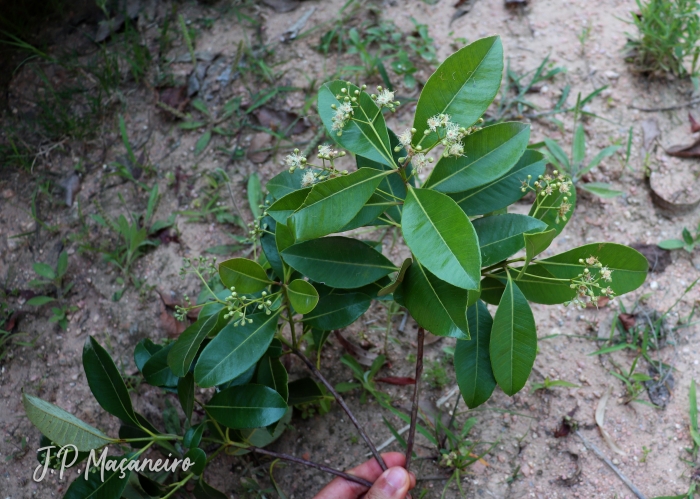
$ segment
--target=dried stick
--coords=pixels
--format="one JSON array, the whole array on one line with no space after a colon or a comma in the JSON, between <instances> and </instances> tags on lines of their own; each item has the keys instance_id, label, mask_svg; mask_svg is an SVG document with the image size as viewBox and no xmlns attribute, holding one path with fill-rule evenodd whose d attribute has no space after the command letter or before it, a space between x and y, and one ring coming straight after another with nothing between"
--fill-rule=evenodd
<instances>
[{"instance_id":1,"label":"dried stick","mask_svg":"<svg viewBox=\"0 0 700 499\"><path fill-rule=\"evenodd\" d=\"M632 105L628 106L632 109L638 110L644 112L658 112L676 110L684 108L695 104L700 103L700 98L696 98L682 104L668 106L664 107L648 108L643 108Z\"/></svg>"},{"instance_id":2,"label":"dried stick","mask_svg":"<svg viewBox=\"0 0 700 499\"><path fill-rule=\"evenodd\" d=\"M593 451L595 455L605 463L639 499L647 499L626 476L597 448L594 444L590 442L581 434L579 430L575 430L575 434L581 439L585 447Z\"/></svg>"},{"instance_id":3,"label":"dried stick","mask_svg":"<svg viewBox=\"0 0 700 499\"><path fill-rule=\"evenodd\" d=\"M418 402L420 382L423 370L423 357L425 330L419 326L417 341L417 349L416 372L415 377L416 383L414 387L409 434L407 438L406 459L405 469L408 470L410 465L414 444L418 412Z\"/></svg>"},{"instance_id":4,"label":"dried stick","mask_svg":"<svg viewBox=\"0 0 700 499\"><path fill-rule=\"evenodd\" d=\"M370 449L373 455L379 464L383 471L388 467L372 442L364 431L356 418L341 396L320 372L310 360L297 349L292 349L293 353L303 360L304 362L311 371L324 385L331 393L346 413L359 432L361 436Z\"/></svg>"},{"instance_id":5,"label":"dried stick","mask_svg":"<svg viewBox=\"0 0 700 499\"><path fill-rule=\"evenodd\" d=\"M365 479L331 468L318 463L306 460L282 453L278 453L255 447L249 447L248 450L260 454L262 454L314 468L338 476L366 487L371 488L373 484Z\"/></svg>"}]
</instances>

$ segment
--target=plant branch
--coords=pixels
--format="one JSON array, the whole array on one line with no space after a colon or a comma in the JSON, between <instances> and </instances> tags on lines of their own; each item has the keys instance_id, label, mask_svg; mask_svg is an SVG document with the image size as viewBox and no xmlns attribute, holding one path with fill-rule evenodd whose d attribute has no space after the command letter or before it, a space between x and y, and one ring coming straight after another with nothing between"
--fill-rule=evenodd
<instances>
[{"instance_id":1,"label":"plant branch","mask_svg":"<svg viewBox=\"0 0 700 499\"><path fill-rule=\"evenodd\" d=\"M324 385L331 393L348 416L359 432L361 436L370 449L373 455L384 472L388 467L372 442L369 438L352 412L342 397L320 372L312 362L296 348L293 348L293 352L304 362L311 371Z\"/></svg>"},{"instance_id":2,"label":"plant branch","mask_svg":"<svg viewBox=\"0 0 700 499\"><path fill-rule=\"evenodd\" d=\"M248 447L248 450L260 454L266 455L317 469L338 476L366 487L371 488L373 484L365 479L316 463L289 455L275 452L255 447Z\"/></svg>"},{"instance_id":3,"label":"plant branch","mask_svg":"<svg viewBox=\"0 0 700 499\"><path fill-rule=\"evenodd\" d=\"M418 402L420 382L423 370L423 356L425 332L424 328L419 327L418 331L417 346L417 353L416 368L414 392L413 397L411 413L411 419L408 437L407 436L406 459L405 469L409 470L414 445L418 411Z\"/></svg>"}]
</instances>

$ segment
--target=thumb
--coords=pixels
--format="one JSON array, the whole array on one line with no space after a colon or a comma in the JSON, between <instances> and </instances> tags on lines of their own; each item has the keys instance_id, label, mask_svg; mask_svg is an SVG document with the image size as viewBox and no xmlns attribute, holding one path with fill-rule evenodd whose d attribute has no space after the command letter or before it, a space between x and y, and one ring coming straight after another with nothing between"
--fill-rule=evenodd
<instances>
[{"instance_id":1,"label":"thumb","mask_svg":"<svg viewBox=\"0 0 700 499\"><path fill-rule=\"evenodd\" d=\"M404 499L408 491L411 484L410 478L408 473L403 467L394 467L387 470L379 477L366 495L366 499Z\"/></svg>"}]
</instances>

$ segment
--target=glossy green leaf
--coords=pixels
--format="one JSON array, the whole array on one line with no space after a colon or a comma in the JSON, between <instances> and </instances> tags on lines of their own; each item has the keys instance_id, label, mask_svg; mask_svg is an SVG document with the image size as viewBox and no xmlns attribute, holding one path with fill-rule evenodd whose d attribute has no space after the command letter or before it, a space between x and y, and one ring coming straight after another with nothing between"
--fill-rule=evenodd
<instances>
[{"instance_id":1,"label":"glossy green leaf","mask_svg":"<svg viewBox=\"0 0 700 499\"><path fill-rule=\"evenodd\" d=\"M226 383L246 371L259 360L268 348L276 331L278 314L267 315L262 312L248 317L253 321L237 327L232 323L223 328L219 333L205 348L202 352L194 370L195 380L198 385L204 388Z\"/></svg>"},{"instance_id":2,"label":"glossy green leaf","mask_svg":"<svg viewBox=\"0 0 700 499\"><path fill-rule=\"evenodd\" d=\"M280 198L267 208L267 212L277 223L286 224L289 217L304 204L304 202L312 189L311 187L301 189L291 192Z\"/></svg>"},{"instance_id":3,"label":"glossy green leaf","mask_svg":"<svg viewBox=\"0 0 700 499\"><path fill-rule=\"evenodd\" d=\"M275 235L275 238L278 251L280 254L287 248L294 244L294 235L286 224L277 223Z\"/></svg>"},{"instance_id":4,"label":"glossy green leaf","mask_svg":"<svg viewBox=\"0 0 700 499\"><path fill-rule=\"evenodd\" d=\"M601 198L612 198L617 197L623 194L623 192L612 188L609 184L605 183L595 182L586 183L580 182L582 183L577 184L578 187Z\"/></svg>"},{"instance_id":5,"label":"glossy green leaf","mask_svg":"<svg viewBox=\"0 0 700 499\"><path fill-rule=\"evenodd\" d=\"M499 385L506 394L512 396L524 387L534 364L537 347L537 337L534 317L526 298L512 280L508 276L506 287L494 317L489 347L491 364L494 376Z\"/></svg>"},{"instance_id":6,"label":"glossy green leaf","mask_svg":"<svg viewBox=\"0 0 700 499\"><path fill-rule=\"evenodd\" d=\"M312 378L305 377L289 383L289 405L292 406L316 401L323 398L323 393L317 383Z\"/></svg>"},{"instance_id":7,"label":"glossy green leaf","mask_svg":"<svg viewBox=\"0 0 700 499\"><path fill-rule=\"evenodd\" d=\"M280 395L274 390L266 386L253 384L228 388L214 395L205 407L210 416L224 426L235 429L254 428L267 426L280 420L285 414L287 410L287 405Z\"/></svg>"},{"instance_id":8,"label":"glossy green leaf","mask_svg":"<svg viewBox=\"0 0 700 499\"><path fill-rule=\"evenodd\" d=\"M185 454L184 459L188 459L192 465L187 470L188 472L193 473L198 476L202 474L206 466L207 462L207 455L202 449L194 447L196 448L192 448Z\"/></svg>"},{"instance_id":9,"label":"glossy green leaf","mask_svg":"<svg viewBox=\"0 0 700 499\"><path fill-rule=\"evenodd\" d=\"M481 272L481 257L477 235L468 217L453 200L444 194L431 190L410 188L407 195L402 217L402 231L407 244L413 253L427 269L439 278L455 286L465 289L478 289Z\"/></svg>"},{"instance_id":10,"label":"glossy green leaf","mask_svg":"<svg viewBox=\"0 0 700 499\"><path fill-rule=\"evenodd\" d=\"M175 344L170 344L157 351L144 365L143 370L143 375L147 382L153 386L158 386L175 387L178 383L178 378L173 372L168 363L168 355Z\"/></svg>"},{"instance_id":11,"label":"glossy green leaf","mask_svg":"<svg viewBox=\"0 0 700 499\"><path fill-rule=\"evenodd\" d=\"M355 172L318 183L314 185L300 208L289 217L287 224L294 234L297 241L302 241L318 238L341 230L353 219L371 197L383 178L389 175L390 171L380 171L369 168L361 168Z\"/></svg>"},{"instance_id":12,"label":"glossy green leaf","mask_svg":"<svg viewBox=\"0 0 700 499\"><path fill-rule=\"evenodd\" d=\"M498 305L505 287L505 277L503 282L496 278L488 276L483 279L482 278L480 290L480 299L489 304L494 305Z\"/></svg>"},{"instance_id":13,"label":"glossy green leaf","mask_svg":"<svg viewBox=\"0 0 700 499\"><path fill-rule=\"evenodd\" d=\"M492 372L489 348L493 320L486 306L481 300L467 309L467 316L471 337L469 341L457 340L454 356L454 362L456 377L461 394L468 407L472 409L486 402L490 397L496 385L496 380Z\"/></svg>"},{"instance_id":14,"label":"glossy green leaf","mask_svg":"<svg viewBox=\"0 0 700 499\"><path fill-rule=\"evenodd\" d=\"M111 414L125 421L136 423L133 407L129 394L123 379L112 359L106 350L90 335L84 345L82 359L84 369L91 392L102 408Z\"/></svg>"},{"instance_id":15,"label":"glossy green leaf","mask_svg":"<svg viewBox=\"0 0 700 499\"><path fill-rule=\"evenodd\" d=\"M460 339L469 339L470 335L466 315L469 291L452 285L438 278L423 267L419 261L415 261L407 270L402 287L403 302L411 315L419 325L434 334L440 336L454 337Z\"/></svg>"},{"instance_id":16,"label":"glossy green leaf","mask_svg":"<svg viewBox=\"0 0 700 499\"><path fill-rule=\"evenodd\" d=\"M240 294L256 293L265 289L271 282L268 278L266 272L257 262L243 258L235 258L222 262L219 266L219 272L221 280L226 288L230 288L235 287L236 292Z\"/></svg>"},{"instance_id":17,"label":"glossy green leaf","mask_svg":"<svg viewBox=\"0 0 700 499\"><path fill-rule=\"evenodd\" d=\"M149 338L145 338L139 342L136 346L134 350L134 360L137 367L140 372L143 372L143 367L150 358L153 355L163 347L152 342Z\"/></svg>"},{"instance_id":18,"label":"glossy green leaf","mask_svg":"<svg viewBox=\"0 0 700 499\"><path fill-rule=\"evenodd\" d=\"M303 169L298 168L291 174L287 169L278 174L267 182L265 187L274 198L278 200L287 195L295 191L302 189L302 178L307 171L318 172L318 170L307 167Z\"/></svg>"},{"instance_id":19,"label":"glossy green leaf","mask_svg":"<svg viewBox=\"0 0 700 499\"><path fill-rule=\"evenodd\" d=\"M563 193L556 189L551 195L542 196L538 195L529 212L529 216L539 219L546 223L549 228L555 229L559 235L573 215L575 210L577 197L575 188L572 186L568 193Z\"/></svg>"},{"instance_id":20,"label":"glossy green leaf","mask_svg":"<svg viewBox=\"0 0 700 499\"><path fill-rule=\"evenodd\" d=\"M84 472L73 481L64 495L62 499L120 499L129 479L131 471L125 471L123 477L121 477L122 471L104 471L104 476L101 469L95 467L96 471L93 473L87 473L88 478L86 481ZM128 458L123 457L117 458L113 457L109 457L105 460L113 462Z\"/></svg>"},{"instance_id":21,"label":"glossy green leaf","mask_svg":"<svg viewBox=\"0 0 700 499\"><path fill-rule=\"evenodd\" d=\"M291 420L293 411L292 407L289 407L283 417L276 423L271 426L245 430L241 430L240 433L245 442L260 448L265 447L278 439L287 428ZM231 454L235 455L243 455L250 452L242 449ZM274 426L273 430L269 429Z\"/></svg>"},{"instance_id":22,"label":"glossy green leaf","mask_svg":"<svg viewBox=\"0 0 700 499\"><path fill-rule=\"evenodd\" d=\"M297 313L306 314L311 312L316 306L319 300L319 296L317 290L309 283L301 279L296 279L289 284L288 289L289 300L290 300L292 306Z\"/></svg>"},{"instance_id":23,"label":"glossy green leaf","mask_svg":"<svg viewBox=\"0 0 700 499\"><path fill-rule=\"evenodd\" d=\"M179 379L177 389L178 398L186 418L190 421L194 407L195 389L194 380L194 376L192 372L188 372L185 376Z\"/></svg>"},{"instance_id":24,"label":"glossy green leaf","mask_svg":"<svg viewBox=\"0 0 700 499\"><path fill-rule=\"evenodd\" d=\"M527 147L530 135L530 126L524 123L508 122L489 126L468 136L463 139L464 155L457 157L440 157L432 173L426 182L424 187L447 193L455 193L477 188L494 181L507 173L518 161Z\"/></svg>"},{"instance_id":25,"label":"glossy green leaf","mask_svg":"<svg viewBox=\"0 0 700 499\"><path fill-rule=\"evenodd\" d=\"M168 364L176 376L183 377L190 369L190 367L202 343L207 336L212 336L216 334L227 324L228 320L224 318L228 310L223 309L218 313L199 319L193 324L186 328L177 340L173 345L168 355Z\"/></svg>"},{"instance_id":26,"label":"glossy green leaf","mask_svg":"<svg viewBox=\"0 0 700 499\"><path fill-rule=\"evenodd\" d=\"M289 395L288 388L288 375L285 368L279 359L265 355L259 362L256 370L255 383L269 387L279 393L286 403Z\"/></svg>"},{"instance_id":27,"label":"glossy green leaf","mask_svg":"<svg viewBox=\"0 0 700 499\"><path fill-rule=\"evenodd\" d=\"M414 145L420 141L424 149L438 142L438 136L434 131L424 137L424 132L427 128L427 121L430 117L443 113L451 116L452 121L464 127L468 127L474 124L488 108L500 88L503 70L503 51L500 37L494 36L478 40L452 54L443 62L425 84L418 101L413 126L417 131L414 137Z\"/></svg>"},{"instance_id":28,"label":"glossy green leaf","mask_svg":"<svg viewBox=\"0 0 700 499\"><path fill-rule=\"evenodd\" d=\"M542 232L528 233L524 234L526 257L526 264L528 264L538 255L548 248L556 237L557 233L555 229L551 229Z\"/></svg>"},{"instance_id":29,"label":"glossy green leaf","mask_svg":"<svg viewBox=\"0 0 700 499\"><path fill-rule=\"evenodd\" d=\"M450 195L468 216L474 216L494 212L509 206L525 196L526 192L522 192L522 182L528 182L528 175L531 176L530 185L545 171L546 161L542 153L527 149L516 164L506 174L495 180L479 187Z\"/></svg>"},{"instance_id":30,"label":"glossy green leaf","mask_svg":"<svg viewBox=\"0 0 700 499\"><path fill-rule=\"evenodd\" d=\"M379 194L375 193L371 197L352 220L338 232L344 232L368 225L377 225L379 221L376 219L389 209L397 207L397 201L388 198Z\"/></svg>"},{"instance_id":31,"label":"glossy green leaf","mask_svg":"<svg viewBox=\"0 0 700 499\"><path fill-rule=\"evenodd\" d=\"M345 327L351 324L367 311L371 302L370 297L362 293L350 293L346 294L331 294L320 298L317 306L311 313L304 315L304 322L311 327L324 331L337 329Z\"/></svg>"},{"instance_id":32,"label":"glossy green leaf","mask_svg":"<svg viewBox=\"0 0 700 499\"><path fill-rule=\"evenodd\" d=\"M326 83L319 88L318 99L318 106L319 114L329 136L344 148L353 153L390 166L394 167L389 137L384 117L377 105L366 92L360 92L358 100L354 106L353 119L348 121L342 130L341 134L333 130L333 116L337 113L331 106L339 106L343 103L337 99L339 95L353 97L360 89L354 85L338 80ZM341 92L344 87L346 92Z\"/></svg>"},{"instance_id":33,"label":"glossy green leaf","mask_svg":"<svg viewBox=\"0 0 700 499\"><path fill-rule=\"evenodd\" d=\"M182 442L183 447L190 448L199 446L203 433L207 425L206 421L191 427L185 432Z\"/></svg>"},{"instance_id":34,"label":"glossy green leaf","mask_svg":"<svg viewBox=\"0 0 700 499\"><path fill-rule=\"evenodd\" d=\"M312 240L296 244L284 250L282 256L285 262L295 269L316 282L321 282L328 286L346 289L358 288L373 282L386 275L397 270L390 260L363 242L352 238L337 236L333 236Z\"/></svg>"},{"instance_id":35,"label":"glossy green leaf","mask_svg":"<svg viewBox=\"0 0 700 499\"><path fill-rule=\"evenodd\" d=\"M488 266L503 261L520 250L525 246L524 234L529 232L545 230L547 226L544 222L528 216L516 214L505 214L480 218L472 222L478 237L481 253L481 266Z\"/></svg>"},{"instance_id":36,"label":"glossy green leaf","mask_svg":"<svg viewBox=\"0 0 700 499\"><path fill-rule=\"evenodd\" d=\"M220 491L212 487L204 481L204 477L200 477L196 484L194 488L193 493L196 499L230 499L227 495Z\"/></svg>"},{"instance_id":37,"label":"glossy green leaf","mask_svg":"<svg viewBox=\"0 0 700 499\"><path fill-rule=\"evenodd\" d=\"M273 271L279 280L284 279L284 265L277 249L276 238L277 223L272 217L267 216L263 218L262 223L263 228L266 228L266 232L260 236L260 245Z\"/></svg>"},{"instance_id":38,"label":"glossy green leaf","mask_svg":"<svg viewBox=\"0 0 700 499\"><path fill-rule=\"evenodd\" d=\"M26 394L22 394L22 400L26 415L35 427L45 436L60 446L71 444L75 445L78 451L87 451L100 448L116 441L106 435L98 429L84 422L62 409L50 403L36 397Z\"/></svg>"},{"instance_id":39,"label":"glossy green leaf","mask_svg":"<svg viewBox=\"0 0 700 499\"><path fill-rule=\"evenodd\" d=\"M392 282L388 285L382 288L377 294L379 296L384 296L388 295L392 293L400 286L404 279L406 272L412 263L412 259L407 257L404 261L396 276Z\"/></svg>"}]
</instances>

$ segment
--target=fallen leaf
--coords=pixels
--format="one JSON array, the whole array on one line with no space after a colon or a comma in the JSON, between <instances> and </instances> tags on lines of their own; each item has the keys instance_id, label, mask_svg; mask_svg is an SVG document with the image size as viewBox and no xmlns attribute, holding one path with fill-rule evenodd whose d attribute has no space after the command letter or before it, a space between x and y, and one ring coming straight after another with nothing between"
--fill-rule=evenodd
<instances>
[{"instance_id":1,"label":"fallen leaf","mask_svg":"<svg viewBox=\"0 0 700 499\"><path fill-rule=\"evenodd\" d=\"M272 8L277 12L280 13L288 12L294 10L299 7L301 1L297 0L262 0L262 3Z\"/></svg>"},{"instance_id":2,"label":"fallen leaf","mask_svg":"<svg viewBox=\"0 0 700 499\"><path fill-rule=\"evenodd\" d=\"M637 316L625 313L623 313L618 315L618 319L619 319L625 331L628 331L636 325L636 317Z\"/></svg>"},{"instance_id":3,"label":"fallen leaf","mask_svg":"<svg viewBox=\"0 0 700 499\"><path fill-rule=\"evenodd\" d=\"M300 118L298 114L284 110L280 111L266 107L262 107L257 109L253 112L259 124L276 132L279 131L286 132L293 135L305 132L309 127L305 120Z\"/></svg>"},{"instance_id":4,"label":"fallen leaf","mask_svg":"<svg viewBox=\"0 0 700 499\"><path fill-rule=\"evenodd\" d=\"M670 216L684 215L693 211L700 205L700 181L693 170L683 162L670 162L664 172L653 170L647 179L651 192L651 197L654 204L663 211L665 215ZM700 141L697 148L700 156Z\"/></svg>"},{"instance_id":5,"label":"fallen leaf","mask_svg":"<svg viewBox=\"0 0 700 499\"><path fill-rule=\"evenodd\" d=\"M643 140L642 151L645 155L652 152L653 146L656 141L660 135L660 132L657 120L653 118L645 120L641 122L641 124L643 135Z\"/></svg>"},{"instance_id":6,"label":"fallen leaf","mask_svg":"<svg viewBox=\"0 0 700 499\"><path fill-rule=\"evenodd\" d=\"M562 419L558 427L555 429L554 434L555 438L563 438L569 435L573 427L573 417L578 410L578 406L577 406L566 414Z\"/></svg>"},{"instance_id":7,"label":"fallen leaf","mask_svg":"<svg viewBox=\"0 0 700 499\"><path fill-rule=\"evenodd\" d=\"M609 298L605 296L600 296L598 299L597 303L588 302L586 305L587 310L588 309L598 309L603 308L607 306L609 302Z\"/></svg>"},{"instance_id":8,"label":"fallen leaf","mask_svg":"<svg viewBox=\"0 0 700 499\"><path fill-rule=\"evenodd\" d=\"M162 329L166 332L167 336L173 338L178 337L185 330L187 326L185 322L181 322L175 319L175 317L170 314L167 309L164 302L161 302L161 306L160 321Z\"/></svg>"},{"instance_id":9,"label":"fallen leaf","mask_svg":"<svg viewBox=\"0 0 700 499\"><path fill-rule=\"evenodd\" d=\"M406 377L383 377L381 378L375 378L374 381L378 382L383 383L401 386L410 385L415 385L416 382L414 378Z\"/></svg>"},{"instance_id":10,"label":"fallen leaf","mask_svg":"<svg viewBox=\"0 0 700 499\"><path fill-rule=\"evenodd\" d=\"M268 159L270 155L270 150L265 150L269 145L271 136L263 131L254 135L247 152L248 159L254 163L262 163Z\"/></svg>"},{"instance_id":11,"label":"fallen leaf","mask_svg":"<svg viewBox=\"0 0 700 499\"><path fill-rule=\"evenodd\" d=\"M3 326L4 329L9 332L13 332L19 320L24 314L24 312L18 311L14 311L11 315L7 321Z\"/></svg>"},{"instance_id":12,"label":"fallen leaf","mask_svg":"<svg viewBox=\"0 0 700 499\"><path fill-rule=\"evenodd\" d=\"M190 100L187 94L187 86L185 85L175 87L169 87L165 88L160 92L159 99L161 103L180 112L183 112Z\"/></svg>"},{"instance_id":13,"label":"fallen leaf","mask_svg":"<svg viewBox=\"0 0 700 499\"><path fill-rule=\"evenodd\" d=\"M668 250L663 249L654 244L647 244L637 243L630 246L644 255L649 263L649 270L652 272L664 272L667 266L672 263L671 252Z\"/></svg>"},{"instance_id":14,"label":"fallen leaf","mask_svg":"<svg viewBox=\"0 0 700 499\"><path fill-rule=\"evenodd\" d=\"M678 145L669 147L665 152L671 156L685 158L696 158L700 157L700 137L691 144L687 145Z\"/></svg>"},{"instance_id":15,"label":"fallen leaf","mask_svg":"<svg viewBox=\"0 0 700 499\"><path fill-rule=\"evenodd\" d=\"M691 132L694 133L700 131L700 123L697 122L694 118L690 112L688 115L691 126Z\"/></svg>"},{"instance_id":16,"label":"fallen leaf","mask_svg":"<svg viewBox=\"0 0 700 499\"><path fill-rule=\"evenodd\" d=\"M613 387L609 387L599 401L596 409L595 416L596 423L603 438L611 449L616 453L623 455L627 455L615 442L609 433L604 429L604 419L606 406Z\"/></svg>"},{"instance_id":17,"label":"fallen leaf","mask_svg":"<svg viewBox=\"0 0 700 499\"><path fill-rule=\"evenodd\" d=\"M347 339L343 334L336 330L334 333L336 337L346 351L354 357L362 365L369 367L378 356L376 353L366 351L356 344Z\"/></svg>"}]
</instances>

